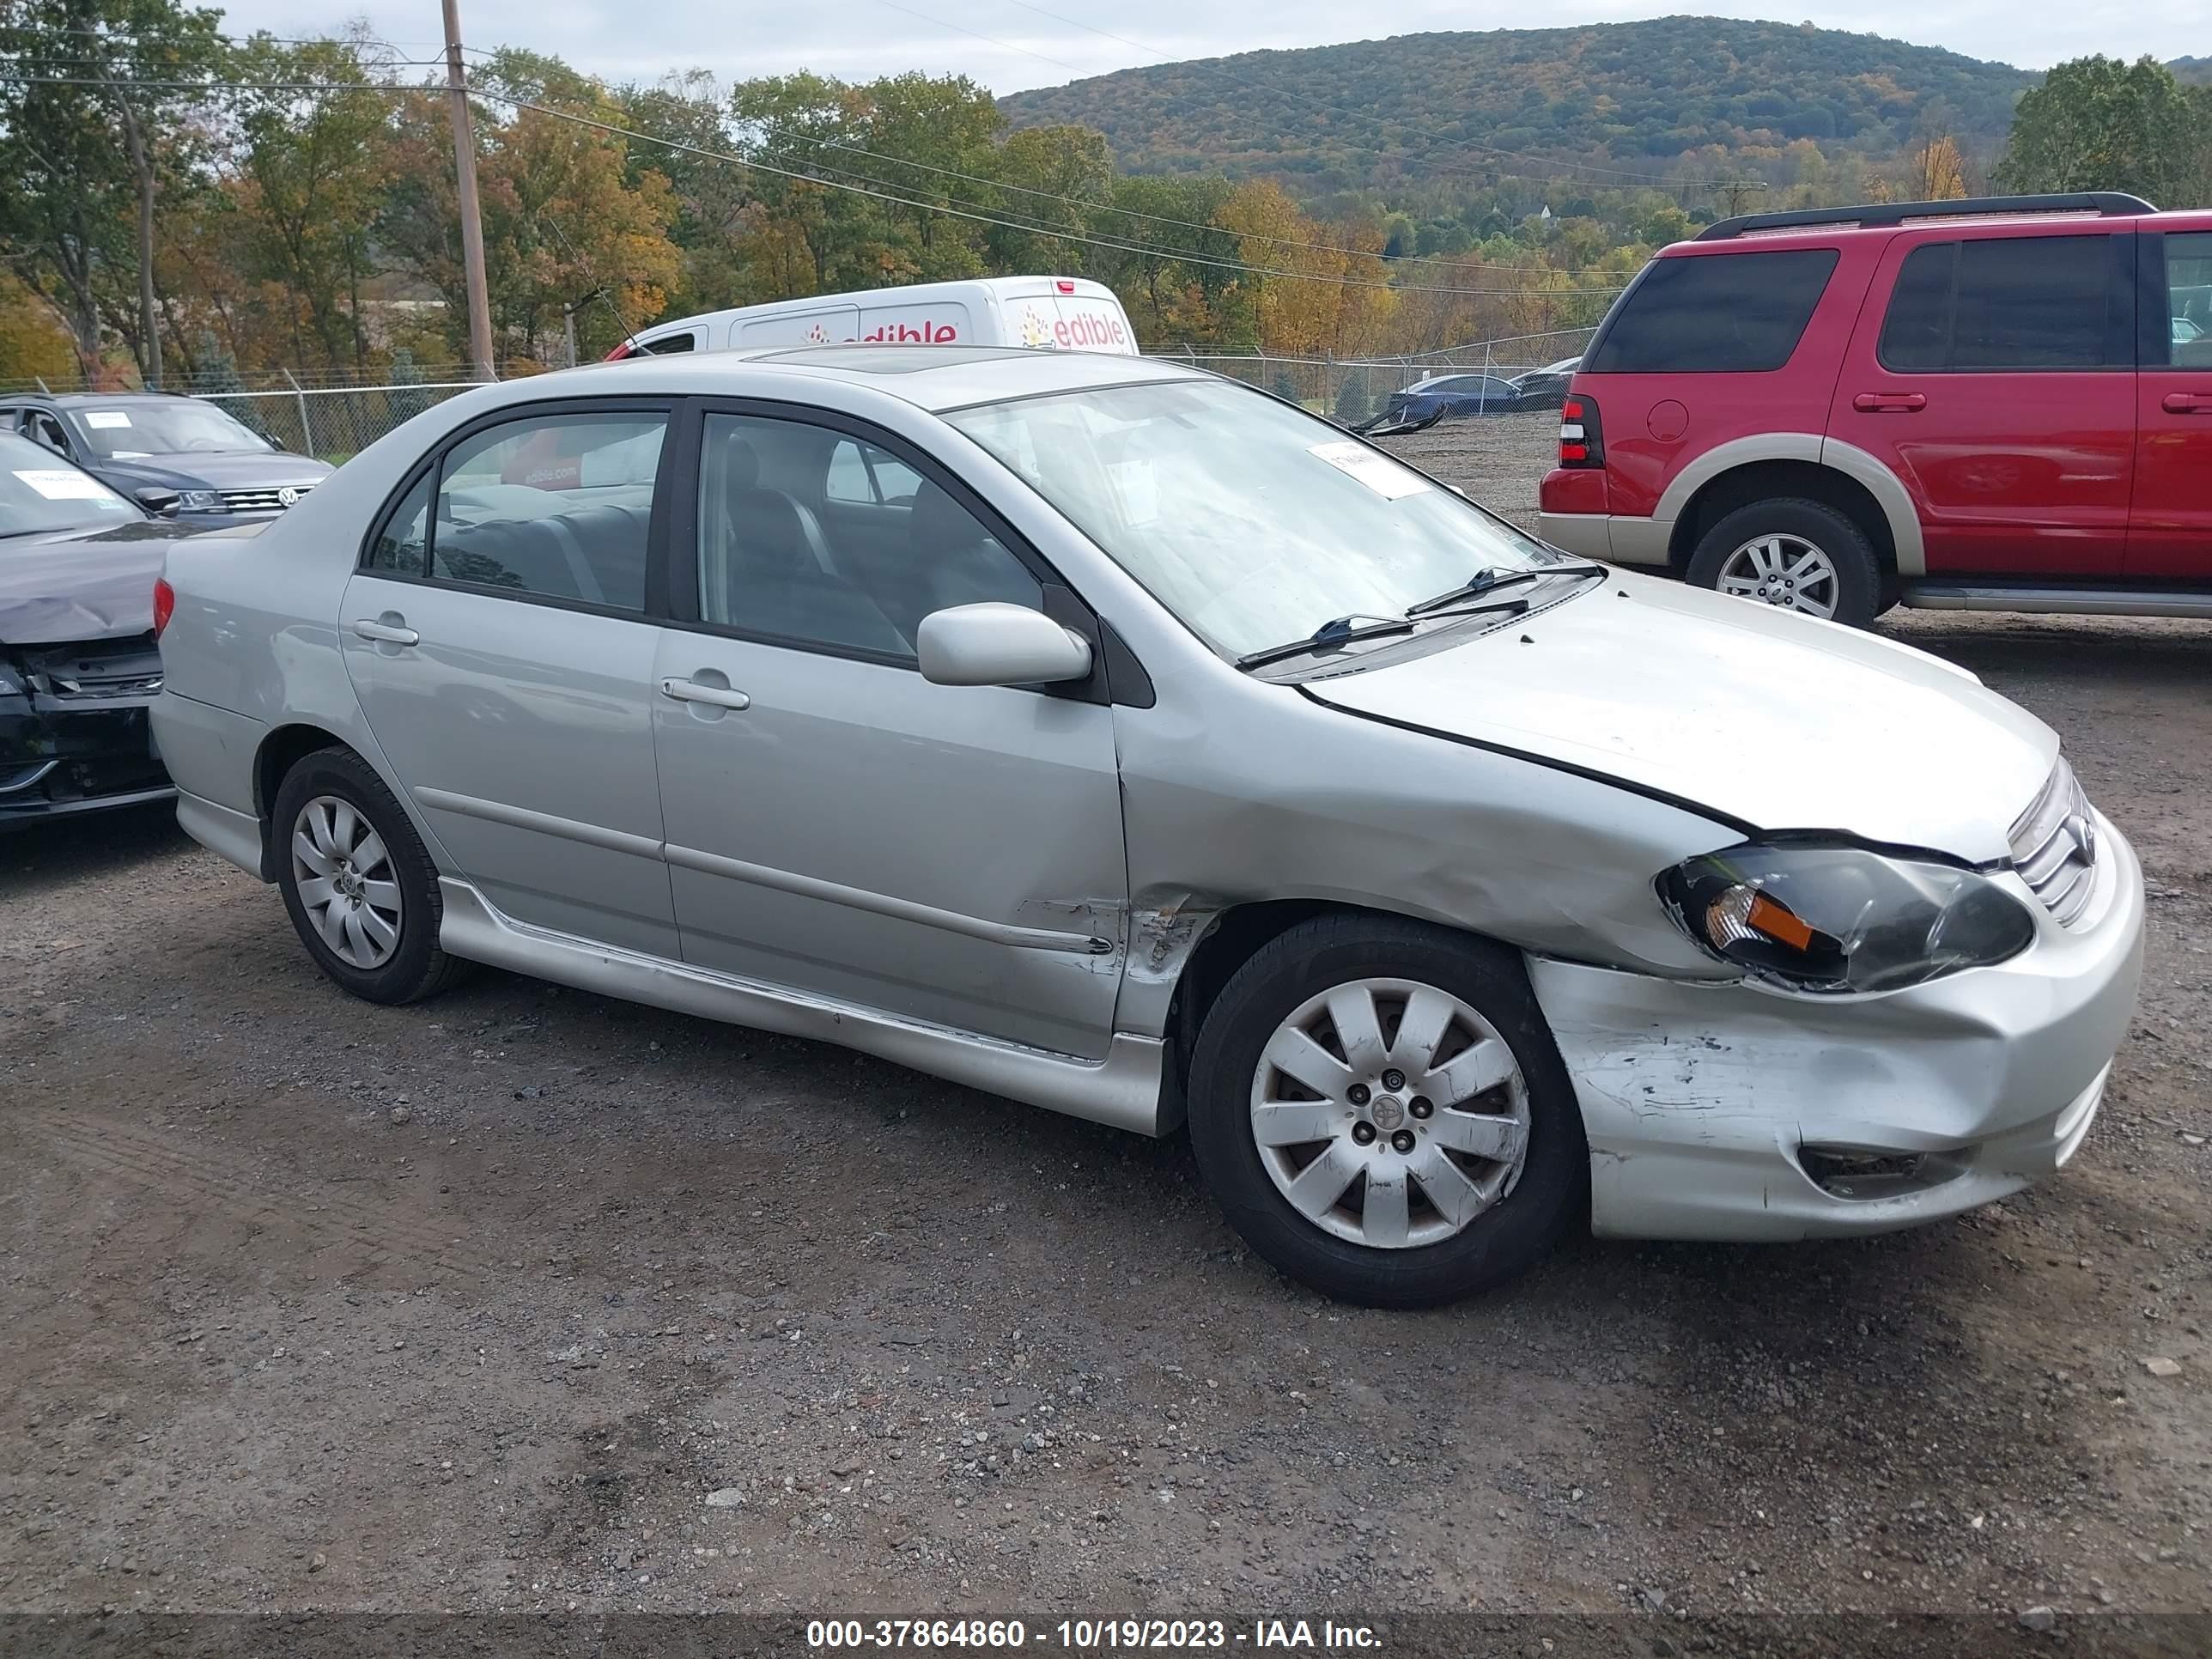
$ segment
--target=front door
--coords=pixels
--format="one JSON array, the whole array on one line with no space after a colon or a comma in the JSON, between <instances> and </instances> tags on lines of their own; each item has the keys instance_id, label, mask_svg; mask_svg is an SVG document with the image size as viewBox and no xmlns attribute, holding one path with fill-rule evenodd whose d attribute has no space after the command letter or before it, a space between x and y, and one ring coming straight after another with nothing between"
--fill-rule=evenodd
<instances>
[{"instance_id":1,"label":"front door","mask_svg":"<svg viewBox=\"0 0 2212 1659\"><path fill-rule=\"evenodd\" d=\"M921 616L942 605L993 599L1044 606L1045 582L1011 536L923 459L888 437L733 411L705 416L690 524L672 519L672 610L654 669L654 723L668 860L685 958L725 973L1061 1054L1099 1059L1107 1050L1125 943L1127 881L1112 710L1103 702L1039 690L933 685L915 665L915 633Z\"/></svg>"},{"instance_id":2,"label":"front door","mask_svg":"<svg viewBox=\"0 0 2212 1659\"><path fill-rule=\"evenodd\" d=\"M2055 234L1899 234L1886 253L1834 391L1826 434L1871 453L1905 482L1918 504L1929 574L2117 578L2122 570L2135 453L2133 236L2100 230Z\"/></svg>"},{"instance_id":3,"label":"front door","mask_svg":"<svg viewBox=\"0 0 2212 1659\"><path fill-rule=\"evenodd\" d=\"M2136 475L2125 574L2152 582L2212 582L2212 229L2143 238L2146 301L2158 302L2143 321L2143 364L2138 374Z\"/></svg>"},{"instance_id":4,"label":"front door","mask_svg":"<svg viewBox=\"0 0 2212 1659\"><path fill-rule=\"evenodd\" d=\"M457 865L501 911L520 921L673 958L678 952L662 837L651 724L659 625L645 619L647 556L666 416L659 409L571 407L564 413L537 413L464 434L388 514L345 592L338 623L343 658L371 732L415 805Z\"/></svg>"}]
</instances>

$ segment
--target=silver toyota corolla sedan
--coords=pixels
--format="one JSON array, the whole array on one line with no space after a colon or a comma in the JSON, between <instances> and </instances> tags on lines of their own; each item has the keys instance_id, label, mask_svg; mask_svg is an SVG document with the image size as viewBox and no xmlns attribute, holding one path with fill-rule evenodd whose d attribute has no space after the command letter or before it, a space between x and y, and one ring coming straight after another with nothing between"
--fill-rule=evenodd
<instances>
[{"instance_id":1,"label":"silver toyota corolla sedan","mask_svg":"<svg viewBox=\"0 0 2212 1659\"><path fill-rule=\"evenodd\" d=\"M1397 1306L1437 1303L1510 1279L1581 1220L1605 1235L1776 1240L1897 1228L1982 1205L2064 1164L2088 1132L2136 992L2143 898L2131 848L2082 795L2051 730L1954 666L1887 640L1563 556L1380 450L1267 395L1162 361L992 349L851 347L630 361L469 392L378 441L262 533L205 536L174 546L155 600L167 680L153 719L190 833L277 889L307 951L347 991L398 1005L440 989L465 959L699 1015L846 1045L1014 1098L1155 1136L1188 1121L1198 1163L1231 1218L1262 1257L1331 1296Z\"/></svg>"}]
</instances>

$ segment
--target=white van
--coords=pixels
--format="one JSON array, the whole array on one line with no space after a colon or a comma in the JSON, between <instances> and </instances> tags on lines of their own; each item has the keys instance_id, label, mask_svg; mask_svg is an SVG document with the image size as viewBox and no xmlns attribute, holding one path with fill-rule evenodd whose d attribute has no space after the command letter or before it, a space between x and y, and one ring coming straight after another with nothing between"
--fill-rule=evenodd
<instances>
[{"instance_id":1,"label":"white van","mask_svg":"<svg viewBox=\"0 0 2212 1659\"><path fill-rule=\"evenodd\" d=\"M965 280L812 297L723 310L655 325L637 332L609 355L610 361L635 356L832 343L1007 345L1138 355L1136 335L1115 294L1104 285L1086 279L1036 276Z\"/></svg>"}]
</instances>

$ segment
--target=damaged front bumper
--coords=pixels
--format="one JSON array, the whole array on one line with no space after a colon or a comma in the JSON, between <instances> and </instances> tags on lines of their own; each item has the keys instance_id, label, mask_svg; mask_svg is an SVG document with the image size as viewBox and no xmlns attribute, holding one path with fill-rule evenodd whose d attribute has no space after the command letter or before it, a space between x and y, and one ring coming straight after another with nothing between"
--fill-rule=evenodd
<instances>
[{"instance_id":1,"label":"damaged front bumper","mask_svg":"<svg viewBox=\"0 0 2212 1659\"><path fill-rule=\"evenodd\" d=\"M40 647L11 665L0 698L0 830L90 811L112 809L171 799L174 794L155 744L147 713L160 691L160 665L149 639L143 642L103 641L81 647Z\"/></svg>"},{"instance_id":2,"label":"damaged front bumper","mask_svg":"<svg viewBox=\"0 0 2212 1659\"><path fill-rule=\"evenodd\" d=\"M2088 1133L2133 1009L2141 962L2143 906L2141 867L2124 839L2100 817L2099 888L2083 915L2064 928L2038 907L2038 940L2016 958L1894 993L1860 997L1794 996L1743 983L1697 984L1544 959L1530 961L1531 980L1577 1091L1590 1150L1593 1231L1601 1235L1712 1240L1783 1240L1882 1232L1955 1214L2011 1194L2067 1163Z\"/></svg>"}]
</instances>

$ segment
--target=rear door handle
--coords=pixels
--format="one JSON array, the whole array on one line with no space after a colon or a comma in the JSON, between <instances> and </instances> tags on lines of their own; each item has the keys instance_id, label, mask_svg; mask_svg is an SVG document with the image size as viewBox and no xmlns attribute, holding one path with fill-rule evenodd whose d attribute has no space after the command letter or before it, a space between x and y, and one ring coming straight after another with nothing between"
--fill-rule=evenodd
<instances>
[{"instance_id":1,"label":"rear door handle","mask_svg":"<svg viewBox=\"0 0 2212 1659\"><path fill-rule=\"evenodd\" d=\"M1917 412L1925 407L1925 396L1918 393L1863 392L1853 397L1853 408L1859 412Z\"/></svg>"},{"instance_id":2,"label":"rear door handle","mask_svg":"<svg viewBox=\"0 0 2212 1659\"><path fill-rule=\"evenodd\" d=\"M742 711L750 708L750 695L733 689L669 677L660 681L660 694L673 700L708 704L722 708Z\"/></svg>"},{"instance_id":3,"label":"rear door handle","mask_svg":"<svg viewBox=\"0 0 2212 1659\"><path fill-rule=\"evenodd\" d=\"M419 643L419 634L414 629L365 618L356 620L351 626L356 635L365 640L383 643L403 646L414 646Z\"/></svg>"},{"instance_id":4,"label":"rear door handle","mask_svg":"<svg viewBox=\"0 0 2212 1659\"><path fill-rule=\"evenodd\" d=\"M2185 392L2170 392L2163 398L2161 407L2166 412L2177 414L2212 413L2212 393Z\"/></svg>"}]
</instances>

